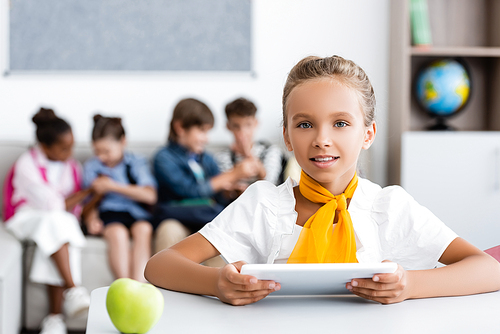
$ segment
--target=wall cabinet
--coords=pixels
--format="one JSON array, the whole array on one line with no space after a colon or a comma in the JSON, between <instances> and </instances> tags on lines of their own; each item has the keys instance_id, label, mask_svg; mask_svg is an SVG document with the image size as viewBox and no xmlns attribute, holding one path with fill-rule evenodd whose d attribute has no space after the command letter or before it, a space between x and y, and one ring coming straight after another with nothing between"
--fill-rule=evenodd
<instances>
[{"instance_id":1,"label":"wall cabinet","mask_svg":"<svg viewBox=\"0 0 500 334\"><path fill-rule=\"evenodd\" d=\"M402 155L401 184L418 202L429 209L460 236L483 250L500 244L500 132L423 132L411 131L403 134L402 141Z\"/></svg>"}]
</instances>

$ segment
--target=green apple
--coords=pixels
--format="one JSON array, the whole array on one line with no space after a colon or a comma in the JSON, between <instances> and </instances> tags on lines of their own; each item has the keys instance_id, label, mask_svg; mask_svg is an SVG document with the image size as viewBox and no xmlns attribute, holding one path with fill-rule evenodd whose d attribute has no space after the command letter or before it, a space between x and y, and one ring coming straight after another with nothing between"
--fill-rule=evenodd
<instances>
[{"instance_id":1,"label":"green apple","mask_svg":"<svg viewBox=\"0 0 500 334\"><path fill-rule=\"evenodd\" d=\"M106 309L113 324L121 333L135 333L142 334L148 332L158 321L163 313L164 305L164 301L162 293L154 285L142 283L128 278L121 278L114 281L109 287L106 298Z\"/></svg>"}]
</instances>

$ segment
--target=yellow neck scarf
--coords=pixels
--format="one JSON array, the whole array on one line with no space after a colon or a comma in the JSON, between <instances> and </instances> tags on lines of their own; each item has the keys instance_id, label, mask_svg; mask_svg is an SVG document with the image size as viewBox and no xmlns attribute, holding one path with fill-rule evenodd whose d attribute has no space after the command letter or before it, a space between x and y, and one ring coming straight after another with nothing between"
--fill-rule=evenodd
<instances>
[{"instance_id":1,"label":"yellow neck scarf","mask_svg":"<svg viewBox=\"0 0 500 334\"><path fill-rule=\"evenodd\" d=\"M299 188L302 195L307 199L315 203L325 203L315 214L310 217L304 225L297 242L287 262L288 263L357 263L356 254L356 245L353 224L349 213L347 210L347 199L352 197L359 181L356 173L342 195L334 196L326 189L302 170ZM333 225L336 211L338 211L338 222L334 229Z\"/></svg>"}]
</instances>

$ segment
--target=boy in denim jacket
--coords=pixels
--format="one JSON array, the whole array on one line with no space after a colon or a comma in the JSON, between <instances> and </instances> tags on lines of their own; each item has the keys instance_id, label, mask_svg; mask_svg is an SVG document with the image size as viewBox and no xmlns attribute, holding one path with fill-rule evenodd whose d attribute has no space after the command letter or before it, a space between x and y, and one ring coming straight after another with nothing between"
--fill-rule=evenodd
<instances>
[{"instance_id":1,"label":"boy in denim jacket","mask_svg":"<svg viewBox=\"0 0 500 334\"><path fill-rule=\"evenodd\" d=\"M214 125L214 117L209 108L202 102L191 98L180 100L174 108L167 145L156 153L153 163L154 174L158 182L158 201L155 217L156 222L161 222L157 232L161 238L167 238L163 242L157 239L157 250L170 246L189 234L198 230L220 213L226 202L222 192L234 190L239 180L256 176L258 172L257 167L251 163L241 164L221 174L213 157L204 150L208 140L208 133ZM161 230L169 229L169 233Z\"/></svg>"}]
</instances>

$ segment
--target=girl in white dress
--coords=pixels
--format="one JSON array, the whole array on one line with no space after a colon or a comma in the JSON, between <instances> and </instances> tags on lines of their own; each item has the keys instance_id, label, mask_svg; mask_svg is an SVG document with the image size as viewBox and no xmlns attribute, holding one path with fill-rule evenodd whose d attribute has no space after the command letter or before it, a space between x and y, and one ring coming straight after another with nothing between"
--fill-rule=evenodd
<instances>
[{"instance_id":1,"label":"girl in white dress","mask_svg":"<svg viewBox=\"0 0 500 334\"><path fill-rule=\"evenodd\" d=\"M90 300L87 290L81 286L81 276L80 248L86 244L76 215L79 215L79 203L89 194L91 190L80 190L82 171L80 164L71 158L74 141L71 128L67 122L56 116L53 110L41 108L32 120L36 125L37 145L21 155L14 165L8 181L11 182L12 193L7 206L13 215L6 220L6 226L19 240L31 240L37 244L29 277L31 281L47 285L50 305L49 314L42 323L42 333L66 333L62 310L69 317L77 316L88 309Z\"/></svg>"},{"instance_id":2,"label":"girl in white dress","mask_svg":"<svg viewBox=\"0 0 500 334\"><path fill-rule=\"evenodd\" d=\"M374 141L376 132L374 91L365 72L353 62L337 56L323 58L308 57L300 61L290 72L283 92L283 135L288 150L293 152L302 170L299 184L290 179L277 187L266 181L259 181L249 187L240 197L197 233L152 257L146 268L146 278L153 284L172 290L215 296L224 302L236 305L253 303L280 289L280 284L272 281L259 281L255 277L239 274L243 263L309 263L348 262L371 263L390 261L398 263L397 272L390 274L378 274L369 279L352 279L345 288L359 296L385 304L398 302L411 298L462 295L486 292L500 289L500 264L491 257L456 235L428 210L420 205L399 186L383 188L357 176L356 169L360 151L369 148ZM220 253L228 263L224 268L209 268L198 264ZM438 262L447 266L435 268Z\"/></svg>"}]
</instances>

